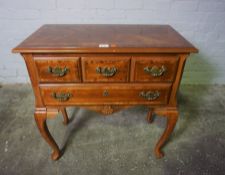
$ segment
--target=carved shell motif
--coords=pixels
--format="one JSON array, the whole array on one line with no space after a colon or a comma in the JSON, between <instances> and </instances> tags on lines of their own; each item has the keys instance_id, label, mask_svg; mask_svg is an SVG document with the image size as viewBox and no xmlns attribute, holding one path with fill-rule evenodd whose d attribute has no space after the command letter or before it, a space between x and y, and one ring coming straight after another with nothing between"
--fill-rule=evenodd
<instances>
[{"instance_id":1,"label":"carved shell motif","mask_svg":"<svg viewBox=\"0 0 225 175\"><path fill-rule=\"evenodd\" d=\"M113 110L112 106L108 105L106 105L102 107L101 113L105 115L108 115L113 113L114 112L114 108Z\"/></svg>"}]
</instances>

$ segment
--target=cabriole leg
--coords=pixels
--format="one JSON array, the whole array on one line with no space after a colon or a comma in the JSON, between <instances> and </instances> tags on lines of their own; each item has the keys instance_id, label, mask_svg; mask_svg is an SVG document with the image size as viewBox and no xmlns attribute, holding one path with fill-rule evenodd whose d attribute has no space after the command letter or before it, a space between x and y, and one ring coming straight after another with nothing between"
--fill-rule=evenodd
<instances>
[{"instance_id":1,"label":"cabriole leg","mask_svg":"<svg viewBox=\"0 0 225 175\"><path fill-rule=\"evenodd\" d=\"M158 142L155 147L155 154L157 158L160 158L164 156L164 154L161 150L161 149L165 143L168 139L174 129L175 126L178 118L178 111L176 110L172 111L169 111L165 113L165 115L167 118L167 124L166 128Z\"/></svg>"},{"instance_id":2,"label":"cabriole leg","mask_svg":"<svg viewBox=\"0 0 225 175\"><path fill-rule=\"evenodd\" d=\"M51 147L53 150L52 154L51 155L52 160L57 160L60 156L60 151L58 146L53 138L50 133L47 126L46 121L47 117L47 113L46 110L41 110L39 111L35 111L34 117L37 125L42 136Z\"/></svg>"},{"instance_id":3,"label":"cabriole leg","mask_svg":"<svg viewBox=\"0 0 225 175\"><path fill-rule=\"evenodd\" d=\"M148 123L152 123L153 121L153 111L150 107L146 118L146 119Z\"/></svg>"},{"instance_id":4,"label":"cabriole leg","mask_svg":"<svg viewBox=\"0 0 225 175\"><path fill-rule=\"evenodd\" d=\"M63 122L64 125L67 125L69 123L69 119L67 113L66 108L60 108L60 110L63 116L64 121Z\"/></svg>"}]
</instances>

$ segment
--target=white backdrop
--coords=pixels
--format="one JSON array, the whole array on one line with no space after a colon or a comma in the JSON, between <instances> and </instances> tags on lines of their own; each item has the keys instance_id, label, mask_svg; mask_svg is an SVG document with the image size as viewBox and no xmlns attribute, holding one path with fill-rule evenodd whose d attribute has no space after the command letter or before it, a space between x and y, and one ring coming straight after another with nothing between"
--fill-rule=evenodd
<instances>
[{"instance_id":1,"label":"white backdrop","mask_svg":"<svg viewBox=\"0 0 225 175\"><path fill-rule=\"evenodd\" d=\"M170 24L191 42L200 50L200 54L192 55L187 62L182 82L186 84L225 84L225 0L0 0L0 83L21 83L29 82L29 80L25 64L22 58L18 55L11 53L11 49L42 25L48 23L100 23L133 24Z\"/></svg>"}]
</instances>

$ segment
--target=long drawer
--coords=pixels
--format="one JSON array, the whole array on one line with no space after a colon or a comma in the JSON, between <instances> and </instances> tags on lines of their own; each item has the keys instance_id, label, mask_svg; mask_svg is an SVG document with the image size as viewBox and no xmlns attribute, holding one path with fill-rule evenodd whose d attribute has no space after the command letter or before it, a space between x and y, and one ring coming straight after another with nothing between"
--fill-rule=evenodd
<instances>
[{"instance_id":1,"label":"long drawer","mask_svg":"<svg viewBox=\"0 0 225 175\"><path fill-rule=\"evenodd\" d=\"M80 104L84 105L109 104L127 104L125 105L134 104L153 104L158 105L167 104L168 99L170 94L171 84L166 83L164 84L90 84L70 84L64 85L57 84L51 85L41 84L40 88L43 99L45 105L49 106L60 105L73 105Z\"/></svg>"}]
</instances>

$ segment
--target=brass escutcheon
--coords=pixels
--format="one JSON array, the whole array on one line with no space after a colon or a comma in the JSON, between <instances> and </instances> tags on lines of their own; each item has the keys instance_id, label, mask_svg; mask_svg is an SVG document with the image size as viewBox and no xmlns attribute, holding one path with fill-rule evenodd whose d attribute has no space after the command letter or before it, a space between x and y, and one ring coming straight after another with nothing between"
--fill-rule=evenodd
<instances>
[{"instance_id":1,"label":"brass escutcheon","mask_svg":"<svg viewBox=\"0 0 225 175\"><path fill-rule=\"evenodd\" d=\"M109 94L108 90L104 90L103 93L104 98L105 97L109 96Z\"/></svg>"}]
</instances>

